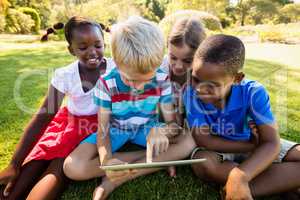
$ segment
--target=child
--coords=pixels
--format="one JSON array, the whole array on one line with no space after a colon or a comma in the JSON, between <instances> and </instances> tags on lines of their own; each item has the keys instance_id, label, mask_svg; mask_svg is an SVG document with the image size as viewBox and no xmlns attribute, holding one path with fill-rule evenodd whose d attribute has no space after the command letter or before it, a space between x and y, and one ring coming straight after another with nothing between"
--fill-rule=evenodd
<instances>
[{"instance_id":1,"label":"child","mask_svg":"<svg viewBox=\"0 0 300 200\"><path fill-rule=\"evenodd\" d=\"M207 162L193 165L193 170L198 177L225 185L226 199L234 200L247 199L253 199L253 197L267 195L289 191L300 187L300 176L299 172L300 162L300 146L292 142L281 140L281 151L280 147L280 140L276 123L271 110L268 94L263 86L257 82L244 79L243 68L245 56L245 49L243 43L236 37L224 35L216 35L210 37L203 42L195 53L192 69L191 85L189 85L184 93L184 103L186 110L188 123L196 142L199 147L192 158L206 158ZM258 129L257 136L252 138L250 128L246 126L248 118L253 119ZM272 164L275 159L278 163Z\"/></svg>"},{"instance_id":2,"label":"child","mask_svg":"<svg viewBox=\"0 0 300 200\"><path fill-rule=\"evenodd\" d=\"M166 127L172 127L175 117L173 112L171 86L168 80L168 74L162 72L158 67L161 63L163 58L164 43L162 34L158 27L153 23L139 17L131 17L127 21L117 24L112 30L112 54L117 67L107 75L100 78L95 91L95 102L99 107L99 121L98 132L89 137L65 160L64 171L69 178L78 180L82 180L105 175L105 173L98 167L101 165L109 165L127 162L145 162L146 158L145 151L131 153L114 153L128 141L143 147L147 147L148 158L152 156L152 149L155 153L155 161L172 160L182 159L188 156L195 145L193 138L189 135L179 135L175 144L172 143L171 138L177 131L168 131ZM134 173L107 173L103 179L101 184L94 192L94 200L104 199L117 187L123 183L136 177L157 171L159 169L144 169L139 170ZM166 112L163 113L166 124L158 123L158 106L163 107Z\"/></svg>"},{"instance_id":3,"label":"child","mask_svg":"<svg viewBox=\"0 0 300 200\"><path fill-rule=\"evenodd\" d=\"M162 66L161 64L161 69L168 73L171 82L174 95L174 103L177 110L179 111L176 116L179 125L183 126L183 107L181 99L182 94L182 90L187 82L188 72L190 70L192 61L196 50L202 41L206 38L206 34L204 29L202 25L199 20L190 17L188 18L183 18L176 21L168 37L168 44L167 42L168 50L168 55L164 58Z\"/></svg>"},{"instance_id":4,"label":"child","mask_svg":"<svg viewBox=\"0 0 300 200\"><path fill-rule=\"evenodd\" d=\"M66 181L63 172L63 165L64 159L79 143L83 139L91 133L97 130L97 108L93 103L93 93L94 87L100 75L109 70L110 62L103 57L104 51L104 46L103 33L100 25L81 17L72 17L65 26L65 36L69 45L68 49L72 55L76 56L78 60L67 66L56 70L52 79L48 92L42 105L27 127L10 163L8 167L0 173L0 182L7 184L4 194L7 199L57 199L58 194L62 189ZM67 96L67 107L60 107L65 96Z\"/></svg>"},{"instance_id":5,"label":"child","mask_svg":"<svg viewBox=\"0 0 300 200\"><path fill-rule=\"evenodd\" d=\"M176 21L172 28L167 40L168 54L164 58L161 68L164 72L168 73L172 85L173 95L173 103L177 112L176 113L176 120L178 124L182 127L184 126L184 120L185 116L184 109L182 101L182 91L184 90L187 80L194 54L201 42L206 38L206 34L204 28L199 20L195 18L191 17L185 17ZM175 178L176 174L175 167L169 167L168 170L170 176Z\"/></svg>"}]
</instances>

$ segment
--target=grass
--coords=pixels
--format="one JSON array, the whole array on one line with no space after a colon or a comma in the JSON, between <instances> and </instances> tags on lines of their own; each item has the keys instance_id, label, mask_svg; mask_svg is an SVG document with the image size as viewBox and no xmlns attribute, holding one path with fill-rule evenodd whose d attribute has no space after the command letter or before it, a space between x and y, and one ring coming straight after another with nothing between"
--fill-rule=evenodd
<instances>
[{"instance_id":1,"label":"grass","mask_svg":"<svg viewBox=\"0 0 300 200\"><path fill-rule=\"evenodd\" d=\"M33 44L23 43L13 44L8 48L0 48L0 125L0 171L7 165L26 124L30 119L31 115L39 106L50 82L49 82L53 68L66 65L71 62L74 58L69 55L63 42L51 42L44 44L35 43ZM246 62L246 66L245 70L248 77L257 80L265 84L270 93L272 105L281 127L281 131L282 137L294 140L300 143L300 114L299 110L300 104L300 100L297 98L300 94L300 90L297 86L300 81L300 68L296 66L290 66L260 59L252 55ZM126 184L117 189L110 197L110 199L184 199L191 200L198 199L215 200L219 199L217 187L207 184L196 179L193 175L189 167L180 167L178 170L178 175L176 179L169 178L164 170L160 172L146 177L141 177ZM101 181L101 178L83 182L75 182L71 184L61 198L62 200L73 199L80 200L91 199L92 191ZM20 97L18 101L15 101L14 90L20 77L34 73L34 74L24 79L20 88ZM20 109L20 104L28 108L26 112ZM2 42L0 35L0 47L10 42ZM276 197L265 199L278 199ZM265 53L269 50L265 48Z\"/></svg>"}]
</instances>

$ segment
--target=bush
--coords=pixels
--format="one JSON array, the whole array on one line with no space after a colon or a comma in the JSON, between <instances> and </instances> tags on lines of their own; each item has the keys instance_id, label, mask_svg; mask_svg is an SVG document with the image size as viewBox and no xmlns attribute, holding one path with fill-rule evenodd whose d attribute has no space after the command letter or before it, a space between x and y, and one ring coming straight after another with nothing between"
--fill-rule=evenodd
<instances>
[{"instance_id":1,"label":"bush","mask_svg":"<svg viewBox=\"0 0 300 200\"><path fill-rule=\"evenodd\" d=\"M33 20L34 20L35 26L34 26L32 31L36 33L38 33L40 29L41 24L41 20L39 15L37 11L35 9L27 7L20 7L22 8L17 9L21 12L27 15L30 15Z\"/></svg>"},{"instance_id":2,"label":"bush","mask_svg":"<svg viewBox=\"0 0 300 200\"><path fill-rule=\"evenodd\" d=\"M4 32L6 23L5 16L4 15L0 15L0 33Z\"/></svg>"},{"instance_id":3,"label":"bush","mask_svg":"<svg viewBox=\"0 0 300 200\"><path fill-rule=\"evenodd\" d=\"M5 31L9 33L20 33L22 34L31 33L32 29L33 28L35 24L31 17L31 16L25 14L17 10L13 9L8 9L8 11L6 17L6 22Z\"/></svg>"},{"instance_id":4,"label":"bush","mask_svg":"<svg viewBox=\"0 0 300 200\"><path fill-rule=\"evenodd\" d=\"M280 9L280 15L278 19L278 22L281 23L292 22L296 22L300 21L300 4L288 4L286 5Z\"/></svg>"},{"instance_id":5,"label":"bush","mask_svg":"<svg viewBox=\"0 0 300 200\"><path fill-rule=\"evenodd\" d=\"M159 24L159 25L162 29L166 37L170 32L172 27L177 20L184 17L191 17L199 19L199 20L204 26L206 28L209 30L214 31L219 31L223 28L222 27L220 20L215 16L208 13L194 10L183 10L175 13L164 18Z\"/></svg>"},{"instance_id":6,"label":"bush","mask_svg":"<svg viewBox=\"0 0 300 200\"><path fill-rule=\"evenodd\" d=\"M262 42L270 42L283 43L285 42L285 38L283 34L279 31L272 30L270 31L264 31L260 32L260 38Z\"/></svg>"}]
</instances>

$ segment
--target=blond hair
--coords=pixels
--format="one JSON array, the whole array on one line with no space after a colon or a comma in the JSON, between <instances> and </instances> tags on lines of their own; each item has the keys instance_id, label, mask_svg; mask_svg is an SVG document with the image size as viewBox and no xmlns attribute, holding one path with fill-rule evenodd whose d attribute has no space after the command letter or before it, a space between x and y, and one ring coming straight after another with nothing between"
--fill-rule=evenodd
<instances>
[{"instance_id":1,"label":"blond hair","mask_svg":"<svg viewBox=\"0 0 300 200\"><path fill-rule=\"evenodd\" d=\"M161 31L156 24L140 17L131 17L124 22L121 22L113 26L112 31L111 43L112 47L112 55L117 65L124 67L129 67L136 72L143 73L147 73L155 70L161 63L163 58L164 50L164 42L163 35Z\"/></svg>"},{"instance_id":2,"label":"blond hair","mask_svg":"<svg viewBox=\"0 0 300 200\"><path fill-rule=\"evenodd\" d=\"M175 23L168 38L168 43L172 44L176 46L182 46L185 44L193 50L196 51L196 50L200 44L206 37L205 29L204 28L201 22L197 19L193 17L188 17L177 20Z\"/></svg>"}]
</instances>

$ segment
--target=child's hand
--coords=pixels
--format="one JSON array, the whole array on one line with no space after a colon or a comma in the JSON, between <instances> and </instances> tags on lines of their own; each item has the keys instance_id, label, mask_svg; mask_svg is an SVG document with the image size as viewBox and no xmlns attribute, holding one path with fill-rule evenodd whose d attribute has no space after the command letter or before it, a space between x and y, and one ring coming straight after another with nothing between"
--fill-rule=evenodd
<instances>
[{"instance_id":1,"label":"child's hand","mask_svg":"<svg viewBox=\"0 0 300 200\"><path fill-rule=\"evenodd\" d=\"M249 183L239 169L235 168L231 171L224 189L225 189L225 192L226 196L225 200L253 200L249 186Z\"/></svg>"},{"instance_id":2,"label":"child's hand","mask_svg":"<svg viewBox=\"0 0 300 200\"><path fill-rule=\"evenodd\" d=\"M0 172L0 182L1 186L3 184L7 186L5 188L3 194L5 197L8 196L11 191L12 190L16 180L19 174L19 169L11 165L10 164L7 168Z\"/></svg>"},{"instance_id":3,"label":"child's hand","mask_svg":"<svg viewBox=\"0 0 300 200\"><path fill-rule=\"evenodd\" d=\"M169 137L173 137L179 135L179 134L182 130L183 128L176 123L174 122L172 123L168 123L167 126L159 128L160 129L159 131L163 133L168 137L171 138Z\"/></svg>"},{"instance_id":4,"label":"child's hand","mask_svg":"<svg viewBox=\"0 0 300 200\"><path fill-rule=\"evenodd\" d=\"M161 128L153 128L147 138L147 150L146 161L147 163L151 163L152 161L152 157L154 156L158 156L160 153L165 152L166 152L169 146L169 141L168 137L164 133Z\"/></svg>"},{"instance_id":5,"label":"child's hand","mask_svg":"<svg viewBox=\"0 0 300 200\"><path fill-rule=\"evenodd\" d=\"M131 169L127 170L113 171L108 170L107 172L106 170L106 175L109 180L114 181L115 181L129 175L131 175L137 172L137 170ZM129 164L127 163L122 161L116 158L113 158L109 160L104 164L107 165L116 165Z\"/></svg>"}]
</instances>

